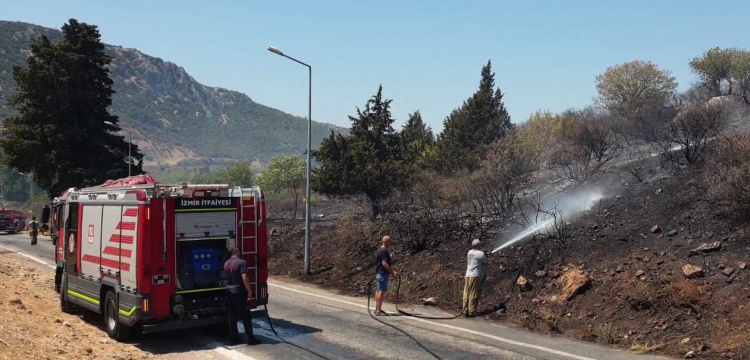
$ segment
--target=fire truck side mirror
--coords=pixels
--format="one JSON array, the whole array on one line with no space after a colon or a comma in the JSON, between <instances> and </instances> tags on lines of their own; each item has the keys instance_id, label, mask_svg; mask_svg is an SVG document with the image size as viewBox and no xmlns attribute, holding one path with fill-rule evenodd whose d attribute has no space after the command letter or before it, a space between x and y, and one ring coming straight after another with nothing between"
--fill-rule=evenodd
<instances>
[{"instance_id":1,"label":"fire truck side mirror","mask_svg":"<svg viewBox=\"0 0 750 360\"><path fill-rule=\"evenodd\" d=\"M42 218L41 222L44 224L48 223L49 221L51 210L51 209L49 205L45 205L42 212Z\"/></svg>"}]
</instances>

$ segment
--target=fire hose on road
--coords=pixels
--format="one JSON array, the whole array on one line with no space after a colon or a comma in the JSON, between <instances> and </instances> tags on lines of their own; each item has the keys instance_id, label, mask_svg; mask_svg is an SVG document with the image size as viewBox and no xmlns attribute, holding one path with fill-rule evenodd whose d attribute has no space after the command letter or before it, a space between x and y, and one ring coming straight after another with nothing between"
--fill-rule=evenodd
<instances>
[{"instance_id":1,"label":"fire hose on road","mask_svg":"<svg viewBox=\"0 0 750 360\"><path fill-rule=\"evenodd\" d=\"M393 324L388 323L379 319L372 314L370 307L370 303L372 295L372 279L368 284L367 310L369 315L375 320L400 332L407 336L423 349L439 360L442 360L442 358L424 345L418 340L410 334ZM315 351L293 343L284 338L275 330L266 304L264 306L266 314L266 319L273 334L282 342L313 354L323 359L330 360L327 357ZM398 308L398 301L401 284L401 277L398 277L398 281L396 293L397 302L396 303L396 308L399 313L406 316L428 319L455 319L462 315L465 311L465 306L456 316L448 317L433 317L409 313Z\"/></svg>"},{"instance_id":2,"label":"fire hose on road","mask_svg":"<svg viewBox=\"0 0 750 360\"><path fill-rule=\"evenodd\" d=\"M401 284L401 278L399 275L397 285L396 294L396 298L395 307L398 313L407 316L425 319L442 320L448 320L455 319L459 317L465 313L467 304L466 301L464 301L462 310L458 314L454 316L442 317L437 317L421 315L417 314L409 313L400 309L398 305L400 299L399 295ZM484 282L484 277L480 285Z\"/></svg>"},{"instance_id":3,"label":"fire hose on road","mask_svg":"<svg viewBox=\"0 0 750 360\"><path fill-rule=\"evenodd\" d=\"M371 303L373 282L375 279L374 277L368 282L367 289L367 311L369 316L376 321L382 324L390 327L402 333L415 342L420 347L438 360L443 360L440 356L423 344L417 339L406 331L391 323L381 320L371 312L370 301ZM424 319L439 320L448 320L457 319L466 312L468 299L464 299L462 308L460 312L453 316L430 316L407 312L399 308L400 291L402 279L399 275L396 290L396 297L395 306L396 310L400 315L405 316ZM264 305L266 312L266 317L271 330L278 339L282 342L311 353L323 359L328 359L328 358L312 350L293 343L280 336L274 328L268 310L267 305ZM479 283L479 287L483 285L486 279L486 271Z\"/></svg>"},{"instance_id":4,"label":"fire hose on road","mask_svg":"<svg viewBox=\"0 0 750 360\"><path fill-rule=\"evenodd\" d=\"M418 340L410 334L395 325L389 323L377 318L370 310L370 303L372 292L372 284L375 279L373 277L368 284L367 309L369 315L375 320L400 332L407 336L423 349L439 360L443 359L424 345ZM400 276L399 278L399 287L400 285Z\"/></svg>"},{"instance_id":5,"label":"fire hose on road","mask_svg":"<svg viewBox=\"0 0 750 360\"><path fill-rule=\"evenodd\" d=\"M384 321L378 318L371 312L370 303L372 295L372 284L375 279L373 278L368 282L367 289L367 310L369 315L375 320L400 332L407 336L423 349L437 359L442 360L442 358L423 344L413 336L395 325ZM466 312L467 308L467 301L464 301L462 309L456 316L445 316L441 317L435 316L429 316L418 314L410 313L400 309L398 306L399 302L399 296L401 284L401 276L398 276L398 281L396 291L396 299L395 306L398 313L404 316L414 317L416 318L438 320L449 320L456 319ZM486 271L480 282L481 287L486 279Z\"/></svg>"},{"instance_id":6,"label":"fire hose on road","mask_svg":"<svg viewBox=\"0 0 750 360\"><path fill-rule=\"evenodd\" d=\"M371 311L370 304L372 293L372 283L375 279L371 279L368 285L367 310L370 317L377 321L402 333L411 339L419 346L437 359L442 360L442 358L424 345L418 340L410 334L393 324L381 320L374 316ZM315 351L293 343L282 337L274 328L267 305L265 304L266 319L273 334L282 342L313 354L323 359L330 360L327 357ZM409 313L398 308L398 301L401 284L401 278L399 275L396 293L396 310L401 314L405 316L427 319L447 320L451 319L455 319L461 316L465 311L465 306L456 316L446 317L434 317L421 315L417 314Z\"/></svg>"},{"instance_id":7,"label":"fire hose on road","mask_svg":"<svg viewBox=\"0 0 750 360\"><path fill-rule=\"evenodd\" d=\"M266 319L273 334L282 342L313 354L323 359L330 360L329 358L313 350L301 346L293 343L285 339L277 333L272 323L270 315L268 311L267 304L264 304L264 308L266 313Z\"/></svg>"}]
</instances>

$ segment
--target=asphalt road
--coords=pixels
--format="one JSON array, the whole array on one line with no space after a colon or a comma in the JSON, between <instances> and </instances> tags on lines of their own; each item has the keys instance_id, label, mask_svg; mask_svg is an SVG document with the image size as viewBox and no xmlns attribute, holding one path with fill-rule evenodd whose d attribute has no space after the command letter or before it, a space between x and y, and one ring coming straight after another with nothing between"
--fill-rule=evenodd
<instances>
[{"instance_id":1,"label":"asphalt road","mask_svg":"<svg viewBox=\"0 0 750 360\"><path fill-rule=\"evenodd\" d=\"M297 345L314 350L329 359L436 359L411 339L398 331L373 320L367 313L366 298L348 297L285 279L271 279L269 286L270 301L268 308L274 326L280 335ZM443 359L507 359L516 360L539 359L559 360L622 359L668 359L663 357L635 355L629 351L612 349L562 338L525 332L481 319L427 320L393 315L379 318L401 328ZM222 327L215 327L145 335L136 340L141 349L170 358L191 359L321 359L318 356L279 341L270 330L264 314L256 313L253 320L254 333L264 340L262 344L254 346L241 345L228 346L224 337L225 331ZM39 244L32 248L27 234L5 235L0 234L0 247L53 264L53 248L48 238L40 236ZM432 308L419 307L414 310L420 313L439 316L440 312ZM95 317L91 320L92 326L98 326L101 321ZM393 307L385 304L385 311L394 312Z\"/></svg>"}]
</instances>

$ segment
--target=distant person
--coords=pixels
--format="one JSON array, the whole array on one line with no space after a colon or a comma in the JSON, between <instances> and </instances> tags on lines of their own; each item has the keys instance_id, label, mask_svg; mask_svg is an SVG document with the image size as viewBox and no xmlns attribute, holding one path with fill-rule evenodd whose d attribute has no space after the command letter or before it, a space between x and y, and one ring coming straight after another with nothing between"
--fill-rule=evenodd
<instances>
[{"instance_id":1,"label":"distant person","mask_svg":"<svg viewBox=\"0 0 750 360\"><path fill-rule=\"evenodd\" d=\"M480 239L474 239L471 244L472 248L468 251L467 258L467 269L465 277L465 283L463 297L463 301L466 317L474 317L477 313L478 301L481 294L481 286L485 276L485 272L484 265L487 259L487 254L480 250L481 244Z\"/></svg>"},{"instance_id":2,"label":"distant person","mask_svg":"<svg viewBox=\"0 0 750 360\"><path fill-rule=\"evenodd\" d=\"M387 235L381 239L381 245L375 253L376 259L376 277L377 287L375 299L376 305L375 315L380 316L388 314L382 310L382 306L387 290L388 290L389 276L392 275L397 278L398 272L391 267L391 258L388 250L390 242L390 237Z\"/></svg>"},{"instance_id":3,"label":"distant person","mask_svg":"<svg viewBox=\"0 0 750 360\"><path fill-rule=\"evenodd\" d=\"M36 217L32 217L32 220L27 224L26 229L26 230L30 232L31 238L31 244L32 246L37 244L39 228L39 223L40 222L36 221Z\"/></svg>"},{"instance_id":4,"label":"distant person","mask_svg":"<svg viewBox=\"0 0 750 360\"><path fill-rule=\"evenodd\" d=\"M227 292L227 301L229 313L229 328L232 344L236 344L240 342L238 325L236 321L241 320L244 326L248 345L258 345L261 341L255 337L253 333L251 313L250 312L248 302L253 297L253 291L250 279L246 272L247 268L246 261L239 258L239 250L235 248L230 249L231 258L224 263L224 271L228 273Z\"/></svg>"}]
</instances>

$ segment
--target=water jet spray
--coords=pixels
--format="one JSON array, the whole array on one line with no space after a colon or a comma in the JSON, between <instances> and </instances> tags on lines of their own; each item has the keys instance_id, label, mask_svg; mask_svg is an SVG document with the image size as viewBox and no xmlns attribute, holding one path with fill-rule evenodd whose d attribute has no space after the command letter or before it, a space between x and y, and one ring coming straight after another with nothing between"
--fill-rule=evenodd
<instances>
[{"instance_id":1,"label":"water jet spray","mask_svg":"<svg viewBox=\"0 0 750 360\"><path fill-rule=\"evenodd\" d=\"M552 203L551 211L545 212L545 216L534 223L530 225L512 238L490 252L492 254L501 250L519 241L544 230L549 234L555 230L555 222L562 219L571 220L582 213L591 209L595 203L602 199L605 196L598 190L589 190L580 191L563 196L556 201Z\"/></svg>"}]
</instances>

